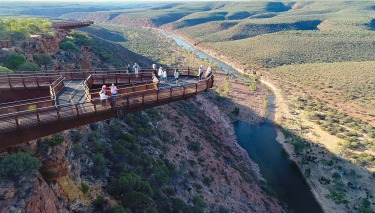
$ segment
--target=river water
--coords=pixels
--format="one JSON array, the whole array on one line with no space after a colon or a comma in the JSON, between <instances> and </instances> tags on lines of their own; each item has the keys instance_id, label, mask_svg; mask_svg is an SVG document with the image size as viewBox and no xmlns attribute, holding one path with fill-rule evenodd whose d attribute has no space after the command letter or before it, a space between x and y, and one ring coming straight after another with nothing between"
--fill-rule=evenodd
<instances>
[{"instance_id":1,"label":"river water","mask_svg":"<svg viewBox=\"0 0 375 213\"><path fill-rule=\"evenodd\" d=\"M240 121L234 123L234 127L239 145L245 149L252 160L258 164L262 175L266 179L267 183L276 193L279 199L285 203L291 212L306 213L318 213L323 211L310 190L298 167L294 162L290 160L288 155L280 143L276 141L277 134L272 121L276 113L275 98L273 93L269 91L268 104L268 115L266 121L261 125L253 125ZM163 34L173 39L177 44L190 51L193 51L199 58L206 59L214 63L225 71L242 78L247 78L238 73L229 65L198 50L178 37L164 32Z\"/></svg>"}]
</instances>

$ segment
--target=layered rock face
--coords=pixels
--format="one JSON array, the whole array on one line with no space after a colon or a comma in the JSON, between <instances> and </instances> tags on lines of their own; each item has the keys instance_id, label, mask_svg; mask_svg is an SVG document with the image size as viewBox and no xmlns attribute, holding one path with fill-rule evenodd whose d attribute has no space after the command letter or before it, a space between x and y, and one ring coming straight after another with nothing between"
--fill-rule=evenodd
<instances>
[{"instance_id":1,"label":"layered rock face","mask_svg":"<svg viewBox=\"0 0 375 213\"><path fill-rule=\"evenodd\" d=\"M0 206L0 212L8 213L13 212L42 212L55 213L60 212L62 213L67 212L65 199L61 196L59 187L53 183L48 184L38 172L33 178L24 178L18 182L0 181L0 193L1 197Z\"/></svg>"}]
</instances>

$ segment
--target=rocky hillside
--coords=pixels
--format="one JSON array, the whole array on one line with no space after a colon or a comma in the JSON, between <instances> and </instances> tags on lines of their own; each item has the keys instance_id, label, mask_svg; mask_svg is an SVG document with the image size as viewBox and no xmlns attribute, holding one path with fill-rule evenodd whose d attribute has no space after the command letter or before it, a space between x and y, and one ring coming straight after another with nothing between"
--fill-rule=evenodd
<instances>
[{"instance_id":1,"label":"rocky hillside","mask_svg":"<svg viewBox=\"0 0 375 213\"><path fill-rule=\"evenodd\" d=\"M210 210L218 212L284 212L277 200L266 193L266 187L260 179L256 165L249 159L247 155L237 144L231 123L210 100L206 94L190 100L176 103L104 122L93 124L64 132L51 138L40 139L36 144L21 149L35 150L43 165L40 171L44 175L43 179L39 173L33 178L22 180L21 184L10 181L2 181L1 184L5 200L0 201L4 211L12 209L26 209L33 206L40 209L58 205L59 209L51 208L51 212L72 211L78 212L111 211L126 208L134 212L206 212ZM51 194L47 200L42 194Z\"/></svg>"}]
</instances>

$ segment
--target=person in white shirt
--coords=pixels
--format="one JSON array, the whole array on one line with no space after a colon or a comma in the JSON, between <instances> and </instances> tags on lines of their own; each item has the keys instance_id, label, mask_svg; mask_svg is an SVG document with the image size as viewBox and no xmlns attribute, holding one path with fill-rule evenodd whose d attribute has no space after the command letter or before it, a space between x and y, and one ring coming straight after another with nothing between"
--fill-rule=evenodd
<instances>
[{"instance_id":1,"label":"person in white shirt","mask_svg":"<svg viewBox=\"0 0 375 213\"><path fill-rule=\"evenodd\" d=\"M117 95L117 91L118 89L115 84L112 84L110 88L111 89L111 93L112 101L115 101Z\"/></svg>"},{"instance_id":2,"label":"person in white shirt","mask_svg":"<svg viewBox=\"0 0 375 213\"><path fill-rule=\"evenodd\" d=\"M106 105L108 97L105 93L105 91L101 90L99 93L102 107L106 107Z\"/></svg>"},{"instance_id":3,"label":"person in white shirt","mask_svg":"<svg viewBox=\"0 0 375 213\"><path fill-rule=\"evenodd\" d=\"M162 82L163 78L162 76L163 74L163 69L161 65L158 71L158 74L159 82Z\"/></svg>"},{"instance_id":4,"label":"person in white shirt","mask_svg":"<svg viewBox=\"0 0 375 213\"><path fill-rule=\"evenodd\" d=\"M163 80L164 78L164 83L168 83L167 77L167 73L166 69L164 69L162 75Z\"/></svg>"},{"instance_id":5,"label":"person in white shirt","mask_svg":"<svg viewBox=\"0 0 375 213\"><path fill-rule=\"evenodd\" d=\"M211 66L209 66L206 71L205 75L206 79L210 74L211 76L212 70Z\"/></svg>"},{"instance_id":6,"label":"person in white shirt","mask_svg":"<svg viewBox=\"0 0 375 213\"><path fill-rule=\"evenodd\" d=\"M178 69L175 69L174 75L176 82L176 86L178 84L179 80L179 73Z\"/></svg>"},{"instance_id":7,"label":"person in white shirt","mask_svg":"<svg viewBox=\"0 0 375 213\"><path fill-rule=\"evenodd\" d=\"M133 67L135 72L136 77L138 77L139 70L139 66L136 62Z\"/></svg>"},{"instance_id":8,"label":"person in white shirt","mask_svg":"<svg viewBox=\"0 0 375 213\"><path fill-rule=\"evenodd\" d=\"M203 65L201 65L198 70L198 76L200 81L202 78L203 73L204 69L203 70Z\"/></svg>"}]
</instances>

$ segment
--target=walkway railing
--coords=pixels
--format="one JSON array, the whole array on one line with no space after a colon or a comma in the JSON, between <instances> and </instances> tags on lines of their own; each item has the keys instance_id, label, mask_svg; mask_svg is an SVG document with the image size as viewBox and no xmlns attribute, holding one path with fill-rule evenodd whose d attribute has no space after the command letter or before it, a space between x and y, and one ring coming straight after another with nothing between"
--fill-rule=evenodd
<instances>
[{"instance_id":1,"label":"walkway railing","mask_svg":"<svg viewBox=\"0 0 375 213\"><path fill-rule=\"evenodd\" d=\"M0 149L4 149L31 140L44 136L62 131L71 128L115 117L118 113L125 114L131 112L138 111L189 97L203 91L205 91L213 85L213 75L208 78L194 83L187 84L180 86L174 86L157 90L155 89L119 94L115 101L111 101L104 107L99 99L94 99L90 102L86 102L39 108L32 110L28 110L0 115Z\"/></svg>"},{"instance_id":2,"label":"walkway railing","mask_svg":"<svg viewBox=\"0 0 375 213\"><path fill-rule=\"evenodd\" d=\"M61 76L57 74L45 75L27 75L13 74L11 75L0 76L0 89L26 89L35 88L46 87L48 88L52 82L53 82Z\"/></svg>"},{"instance_id":3,"label":"walkway railing","mask_svg":"<svg viewBox=\"0 0 375 213\"><path fill-rule=\"evenodd\" d=\"M59 78L50 85L50 89L51 99L55 101L56 104L56 98L58 94L64 87L65 86L63 80L64 82L65 77L60 76Z\"/></svg>"}]
</instances>

